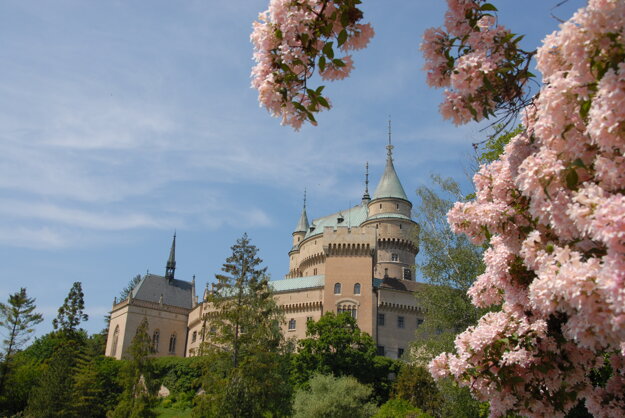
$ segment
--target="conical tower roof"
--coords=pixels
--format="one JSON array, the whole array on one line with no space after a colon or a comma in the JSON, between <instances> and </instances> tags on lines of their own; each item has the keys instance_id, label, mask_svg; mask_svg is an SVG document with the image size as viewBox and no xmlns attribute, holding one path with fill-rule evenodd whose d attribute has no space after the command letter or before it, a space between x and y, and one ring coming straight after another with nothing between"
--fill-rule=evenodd
<instances>
[{"instance_id":1,"label":"conical tower roof","mask_svg":"<svg viewBox=\"0 0 625 418\"><path fill-rule=\"evenodd\" d=\"M409 200L402 186L393 164L392 153L393 146L389 143L387 147L387 158L385 170L375 191L373 197L374 199L387 198L396 198L405 200Z\"/></svg>"},{"instance_id":2,"label":"conical tower roof","mask_svg":"<svg viewBox=\"0 0 625 418\"><path fill-rule=\"evenodd\" d=\"M294 231L294 233L303 232L307 232L309 227L309 222L307 217L306 208L306 191L304 194L304 204L302 212L300 218L296 227Z\"/></svg>"}]
</instances>

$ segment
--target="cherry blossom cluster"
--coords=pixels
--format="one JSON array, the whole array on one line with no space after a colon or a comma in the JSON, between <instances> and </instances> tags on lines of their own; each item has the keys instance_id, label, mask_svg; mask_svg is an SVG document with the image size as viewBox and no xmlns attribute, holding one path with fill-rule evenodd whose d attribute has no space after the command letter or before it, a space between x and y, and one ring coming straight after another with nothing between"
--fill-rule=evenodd
<instances>
[{"instance_id":1,"label":"cherry blossom cluster","mask_svg":"<svg viewBox=\"0 0 625 418\"><path fill-rule=\"evenodd\" d=\"M365 48L374 34L372 25L360 23L363 15L358 6L361 0L271 0L267 11L260 14L258 20L253 25L254 29L251 38L254 48L254 57L256 64L252 71L252 87L258 90L260 105L266 107L272 116L281 117L283 125L290 125L297 131L306 120L316 126L315 113L331 107L328 97L323 95L323 85L312 89L308 84L316 69L322 80L338 80L347 77L353 68L353 62L349 51Z\"/></svg>"},{"instance_id":2,"label":"cherry blossom cluster","mask_svg":"<svg viewBox=\"0 0 625 418\"><path fill-rule=\"evenodd\" d=\"M621 417L625 410L625 2L621 0L589 0L588 4L544 40L535 57L545 85L523 113L524 131L509 142L499 160L481 167L475 178L476 200L455 205L447 216L454 232L467 234L474 243L488 243L484 258L486 269L468 292L476 306L502 306L500 311L486 315L456 338L456 354L441 354L429 364L434 377L451 376L471 389L477 398L490 401L492 417L514 412L525 416L563 416L583 398L587 409L596 417ZM457 59L451 65L445 62L430 66L432 85L449 85L460 96L470 89L476 101L494 100L490 91L482 90L474 76L464 77L466 61ZM468 45L479 45L479 40L469 40L474 33L483 34L488 45L498 36L472 27L473 12L481 7L475 1L451 0L445 28L455 37L469 33ZM437 46L446 45L450 38L439 30L426 34L426 41L434 44L422 48L433 56ZM461 106L451 110L442 106L459 123L469 120ZM597 383L598 370L607 368L611 373L606 382ZM487 63L495 73L502 62L496 60ZM462 24L461 16L472 17Z\"/></svg>"},{"instance_id":3,"label":"cherry blossom cluster","mask_svg":"<svg viewBox=\"0 0 625 418\"><path fill-rule=\"evenodd\" d=\"M446 14L444 28L430 28L425 32L421 46L426 61L427 81L431 87L445 87L443 102L440 109L444 119L450 119L457 125L473 120L478 121L496 114L500 111L517 111L527 100L527 81L532 75L527 69L533 53L521 50L517 45L523 36L517 36L498 23L493 13L497 10L493 5L482 0L448 0L448 10Z\"/></svg>"}]
</instances>

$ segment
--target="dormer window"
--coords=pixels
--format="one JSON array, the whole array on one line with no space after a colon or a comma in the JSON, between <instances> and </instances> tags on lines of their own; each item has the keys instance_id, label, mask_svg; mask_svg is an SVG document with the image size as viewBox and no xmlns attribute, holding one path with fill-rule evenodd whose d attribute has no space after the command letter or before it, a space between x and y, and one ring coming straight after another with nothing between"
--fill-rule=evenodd
<instances>
[{"instance_id":1,"label":"dormer window","mask_svg":"<svg viewBox=\"0 0 625 418\"><path fill-rule=\"evenodd\" d=\"M339 224L343 222L344 220L344 218L342 214L339 214L338 218L337 219L337 223L339 223Z\"/></svg>"}]
</instances>

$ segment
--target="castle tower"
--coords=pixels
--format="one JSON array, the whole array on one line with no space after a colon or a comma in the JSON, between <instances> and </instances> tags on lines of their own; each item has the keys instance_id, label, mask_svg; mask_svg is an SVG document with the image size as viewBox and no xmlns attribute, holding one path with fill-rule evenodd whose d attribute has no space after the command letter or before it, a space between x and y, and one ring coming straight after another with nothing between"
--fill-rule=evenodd
<instances>
[{"instance_id":1,"label":"castle tower","mask_svg":"<svg viewBox=\"0 0 625 418\"><path fill-rule=\"evenodd\" d=\"M377 261L374 271L374 275L379 278L392 277L399 279L414 280L414 275L412 269L418 249L417 239L418 235L418 224L411 219L412 204L409 200L400 181L394 166L392 152L394 147L391 142L391 126L389 120L389 127L386 166L383 174L374 193L373 198L368 204L368 218L362 225L376 228L378 236L377 250Z\"/></svg>"}]
</instances>

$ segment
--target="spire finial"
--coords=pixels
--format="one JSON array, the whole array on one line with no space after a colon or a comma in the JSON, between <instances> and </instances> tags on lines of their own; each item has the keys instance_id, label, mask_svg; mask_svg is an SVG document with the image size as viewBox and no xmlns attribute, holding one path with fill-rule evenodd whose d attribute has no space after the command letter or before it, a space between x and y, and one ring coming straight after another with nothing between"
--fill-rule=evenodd
<instances>
[{"instance_id":1,"label":"spire finial","mask_svg":"<svg viewBox=\"0 0 625 418\"><path fill-rule=\"evenodd\" d=\"M365 167L365 191L363 195L362 200L363 204L368 203L371 199L368 188L369 180L369 171L368 162L367 160Z\"/></svg>"},{"instance_id":2,"label":"spire finial","mask_svg":"<svg viewBox=\"0 0 625 418\"><path fill-rule=\"evenodd\" d=\"M388 127L388 145L386 146L387 150L387 157L392 160L392 150L394 147L391 143L391 133L392 135L391 128L391 118L389 114Z\"/></svg>"},{"instance_id":3,"label":"spire finial","mask_svg":"<svg viewBox=\"0 0 625 418\"><path fill-rule=\"evenodd\" d=\"M304 210L306 209L307 193L306 187L304 190L304 195L303 204Z\"/></svg>"},{"instance_id":4,"label":"spire finial","mask_svg":"<svg viewBox=\"0 0 625 418\"><path fill-rule=\"evenodd\" d=\"M174 277L175 270L176 266L175 256L176 236L176 232L174 232L173 239L170 251L169 258L166 265L166 272L165 276L168 280L172 280Z\"/></svg>"}]
</instances>

